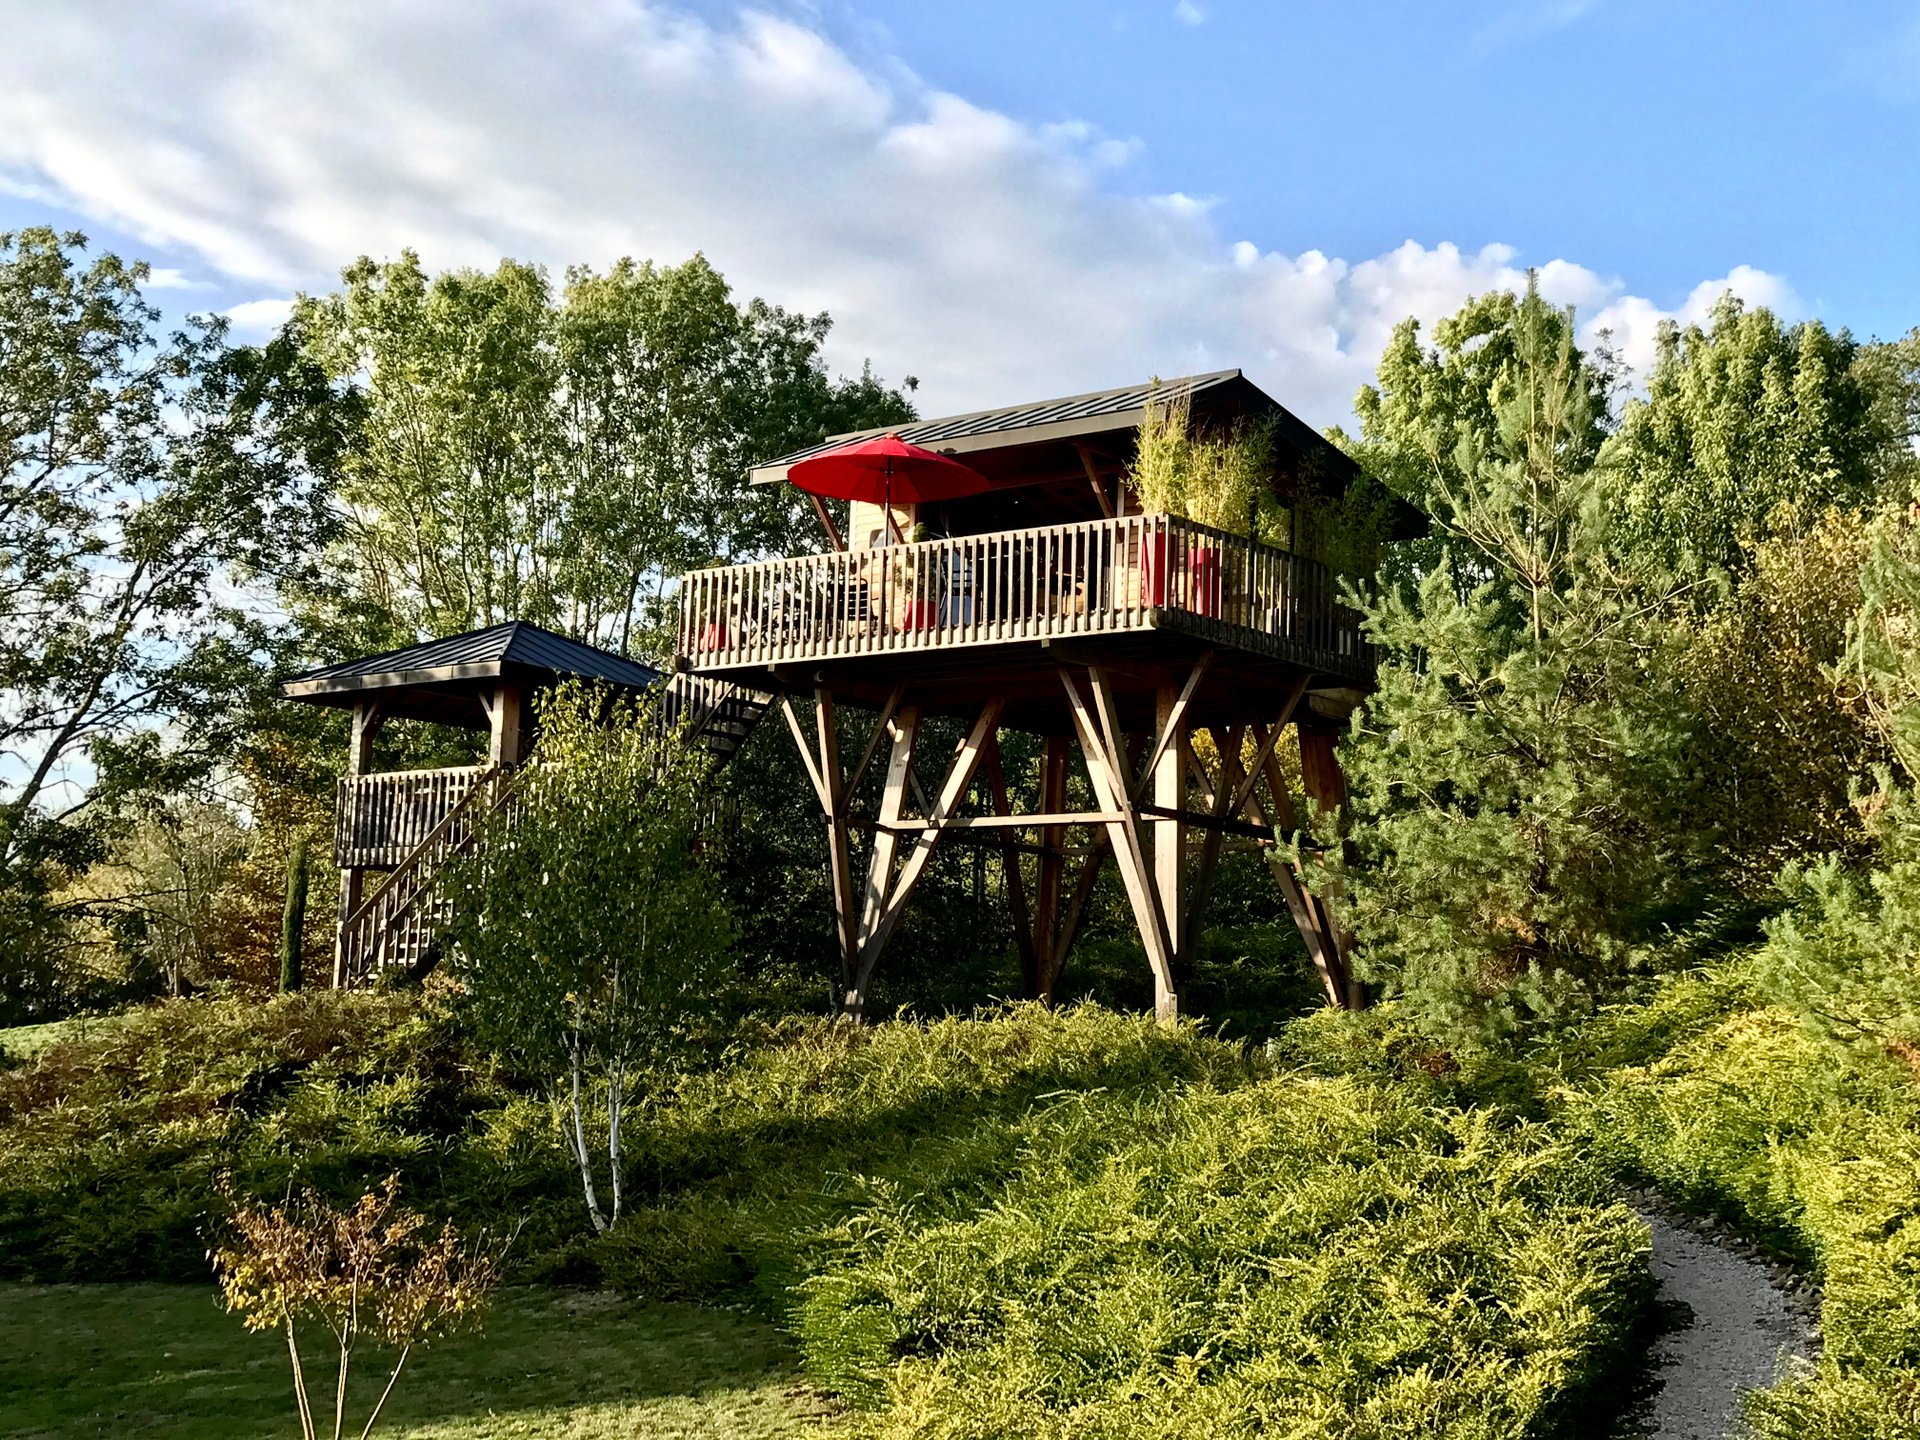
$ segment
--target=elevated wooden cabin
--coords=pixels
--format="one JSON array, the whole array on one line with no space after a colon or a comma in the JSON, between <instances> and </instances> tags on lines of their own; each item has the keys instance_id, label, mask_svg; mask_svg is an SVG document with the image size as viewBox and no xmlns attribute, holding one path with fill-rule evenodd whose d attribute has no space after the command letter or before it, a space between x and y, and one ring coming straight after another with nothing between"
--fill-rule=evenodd
<instances>
[{"instance_id":1,"label":"elevated wooden cabin","mask_svg":"<svg viewBox=\"0 0 1920 1440\"><path fill-rule=\"evenodd\" d=\"M1374 658L1324 559L1161 514L1141 514L1130 476L1138 430L1150 407L1184 395L1197 430L1263 420L1274 436L1273 492L1300 513L1338 500L1362 477L1350 459L1234 369L841 436L756 468L754 483L783 484L792 464L851 440L886 433L964 461L993 482L986 493L926 506L849 503L844 522L816 499L828 551L688 573L681 587L677 669L778 698L825 815L848 1012L863 1011L874 967L940 841L967 832L988 832L1003 848L1016 929L1035 994L1050 995L1102 864L1117 863L1155 979L1158 1014L1176 1014L1179 979L1199 936L1215 864L1226 845L1262 847L1334 1004L1358 1003L1345 960L1349 941L1326 899L1305 892L1284 854L1303 817L1275 755L1284 732L1296 735L1308 800L1324 807L1344 802L1333 739L1348 713L1373 686ZM1038 809L1015 814L998 747L1003 727L1043 737ZM966 735L938 773L921 778L917 738L928 715L962 716ZM874 739L859 756L842 754L837 715L848 704L877 714ZM1394 501L1386 539L1423 534L1425 517ZM1067 807L1076 751L1094 800L1092 810ZM864 880L854 874L854 836L867 834ZM1210 765L1190 742L1200 730L1211 733ZM816 702L811 727L793 708L794 696Z\"/></svg>"}]
</instances>

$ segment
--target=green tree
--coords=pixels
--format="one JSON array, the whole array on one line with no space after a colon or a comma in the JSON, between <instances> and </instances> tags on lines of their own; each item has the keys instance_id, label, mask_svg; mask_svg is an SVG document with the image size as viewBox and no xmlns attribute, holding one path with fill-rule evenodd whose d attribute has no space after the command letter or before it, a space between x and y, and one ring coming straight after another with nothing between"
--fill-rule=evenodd
<instances>
[{"instance_id":1,"label":"green tree","mask_svg":"<svg viewBox=\"0 0 1920 1440\"><path fill-rule=\"evenodd\" d=\"M525 618L619 650L647 649L661 594L685 567L789 547L806 512L786 487L748 487L747 466L841 429L910 419L904 397L865 374L851 381L830 378L820 357L828 319L793 315L758 300L737 304L721 276L700 256L674 268L622 260L603 273L573 267L558 294L541 268L507 260L491 273L461 270L430 277L410 251L386 265L362 258L344 271L341 291L299 301L295 322L331 375L365 391L365 423L343 487L349 523L334 556L336 584L305 598L315 628L339 650Z\"/></svg>"},{"instance_id":2,"label":"green tree","mask_svg":"<svg viewBox=\"0 0 1920 1440\"><path fill-rule=\"evenodd\" d=\"M1365 979L1415 1002L1437 1024L1462 1035L1503 1033L1538 1023L1603 988L1629 963L1634 937L1674 886L1676 837L1663 823L1663 800L1676 774L1679 731L1660 667L1662 580L1625 569L1607 543L1604 482L1596 467L1606 380L1573 346L1573 314L1550 308L1531 285L1524 296L1483 298L1440 327L1441 348L1422 351L1407 328L1377 393L1361 397L1367 444L1434 510L1442 547L1424 572L1362 600L1369 630L1384 651L1379 688L1342 748L1353 796L1347 846L1330 844L1321 863L1345 872L1328 880L1347 895Z\"/></svg>"},{"instance_id":3,"label":"green tree","mask_svg":"<svg viewBox=\"0 0 1920 1440\"><path fill-rule=\"evenodd\" d=\"M102 856L117 807L176 790L214 770L232 745L233 696L263 685L260 648L270 632L247 605L269 579L298 581L331 522L325 493L342 443L334 392L288 341L260 350L228 347L221 322L199 320L167 335L142 292L147 268L107 254L88 256L84 236L36 228L0 236L0 732L0 950L15 968L0 976L0 1012L38 1011L57 1001L46 959L60 916L53 897L63 883Z\"/></svg>"},{"instance_id":4,"label":"green tree","mask_svg":"<svg viewBox=\"0 0 1920 1440\"><path fill-rule=\"evenodd\" d=\"M632 1084L671 1039L675 1027L703 1005L713 971L727 954L733 925L703 847L703 820L711 810L710 760L702 749L658 730L647 708L567 685L539 706L540 743L536 757L470 852L449 865L445 883L451 911L446 937L455 972L467 986L474 1018L496 1049L554 1083L551 1095L580 1174L587 1210L597 1231L617 1224L623 1205L622 1125ZM598 1099L595 1129L604 1133L610 1205L602 1208L587 1118Z\"/></svg>"},{"instance_id":5,"label":"green tree","mask_svg":"<svg viewBox=\"0 0 1920 1440\"><path fill-rule=\"evenodd\" d=\"M1730 292L1719 300L1706 327L1663 324L1645 397L1629 399L1605 457L1619 478L1614 494L1620 543L1668 566L1745 573L1750 544L1773 535L1800 536L1830 507L1860 510L1887 493L1908 491L1915 468L1916 400L1920 398L1920 336L1895 345L1863 345L1813 319L1788 327L1765 308L1748 309Z\"/></svg>"}]
</instances>

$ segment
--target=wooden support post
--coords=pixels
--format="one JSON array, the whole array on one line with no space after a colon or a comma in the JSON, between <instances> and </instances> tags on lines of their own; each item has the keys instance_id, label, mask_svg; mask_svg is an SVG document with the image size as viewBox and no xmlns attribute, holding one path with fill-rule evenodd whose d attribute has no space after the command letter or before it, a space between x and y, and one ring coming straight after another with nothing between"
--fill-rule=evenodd
<instances>
[{"instance_id":1,"label":"wooden support post","mask_svg":"<svg viewBox=\"0 0 1920 1440\"><path fill-rule=\"evenodd\" d=\"M1347 804L1347 788L1337 755L1337 732L1322 725L1300 724L1298 728L1303 784L1318 814L1341 815ZM1339 922L1337 896L1314 896L1342 970L1345 1009L1364 1009L1365 999L1362 988L1352 975L1351 956L1354 938L1351 931Z\"/></svg>"},{"instance_id":2,"label":"wooden support post","mask_svg":"<svg viewBox=\"0 0 1920 1440\"><path fill-rule=\"evenodd\" d=\"M1034 948L1036 961L1031 988L1032 996L1050 1004L1065 961L1065 919L1062 910L1067 829L1063 824L1044 827L1039 836L1042 853L1037 864L1036 879ZM1043 744L1039 802L1040 813L1056 814L1065 812L1069 761L1069 741L1067 736L1047 736Z\"/></svg>"},{"instance_id":3,"label":"wooden support post","mask_svg":"<svg viewBox=\"0 0 1920 1440\"><path fill-rule=\"evenodd\" d=\"M1321 812L1338 812L1344 808L1347 800L1345 781L1337 759L1337 733L1323 727L1303 724L1298 727L1304 789Z\"/></svg>"},{"instance_id":4,"label":"wooden support post","mask_svg":"<svg viewBox=\"0 0 1920 1440\"><path fill-rule=\"evenodd\" d=\"M859 942L855 914L856 903L851 868L851 839L847 821L847 802L843 787L835 703L831 692L823 687L815 689L818 744L818 773L828 830L832 883L844 982L850 990L859 964Z\"/></svg>"},{"instance_id":5,"label":"wooden support post","mask_svg":"<svg viewBox=\"0 0 1920 1440\"><path fill-rule=\"evenodd\" d=\"M1243 724L1209 732L1220 757L1220 774L1213 793L1212 818L1223 823L1208 829L1202 840L1200 857L1190 894L1182 951L1186 963L1191 964L1198 951L1200 937L1210 904L1214 875L1226 835L1225 822L1230 821L1246 796L1238 784L1240 777L1240 754L1245 732Z\"/></svg>"},{"instance_id":6,"label":"wooden support post","mask_svg":"<svg viewBox=\"0 0 1920 1440\"><path fill-rule=\"evenodd\" d=\"M1179 695L1168 685L1156 691L1157 752L1152 771L1152 791L1156 807L1176 812L1175 816L1150 820L1154 883L1169 943L1169 982L1175 985L1183 977L1192 957L1187 947L1186 826L1177 813L1185 810L1186 772L1190 756L1188 734ZM1174 1008L1174 997L1156 995L1156 1013Z\"/></svg>"},{"instance_id":7,"label":"wooden support post","mask_svg":"<svg viewBox=\"0 0 1920 1440\"><path fill-rule=\"evenodd\" d=\"M489 764L497 768L510 768L519 765L523 758L523 699L521 687L514 684L502 684L497 686L487 701L490 725Z\"/></svg>"},{"instance_id":8,"label":"wooden support post","mask_svg":"<svg viewBox=\"0 0 1920 1440\"><path fill-rule=\"evenodd\" d=\"M904 913L909 898L929 864L941 834L939 824L953 815L963 800L986 753L988 739L993 735L1005 702L997 698L988 702L962 740L926 819L936 824L919 835L886 891L881 909L870 928L863 924L856 938L854 971L843 1002L847 1016L862 1019L872 970Z\"/></svg>"},{"instance_id":9,"label":"wooden support post","mask_svg":"<svg viewBox=\"0 0 1920 1440\"><path fill-rule=\"evenodd\" d=\"M1111 684L1102 666L1088 666L1094 699L1092 706L1081 694L1069 672L1062 670L1061 676L1098 802L1106 812L1117 812L1122 818L1106 823L1111 843L1155 980L1156 1017L1168 1023L1177 1017L1177 1002L1166 926L1152 869L1148 864L1130 792L1130 779L1123 756L1124 739L1118 721Z\"/></svg>"},{"instance_id":10,"label":"wooden support post","mask_svg":"<svg viewBox=\"0 0 1920 1440\"><path fill-rule=\"evenodd\" d=\"M899 832L886 827L897 825L903 816L911 778L913 754L919 727L919 709L914 706L903 706L884 726L891 743L879 813L879 825L874 832L869 859L869 872L858 934L863 938L873 933L888 897L899 840Z\"/></svg>"},{"instance_id":11,"label":"wooden support post","mask_svg":"<svg viewBox=\"0 0 1920 1440\"><path fill-rule=\"evenodd\" d=\"M347 952L348 937L346 921L361 905L365 895L365 868L354 866L339 870L338 918L334 951L333 984L336 989L345 987L349 982L353 959ZM373 765L373 745L385 719L384 706L377 700L355 704L345 774L352 779L371 772ZM340 817L348 826L348 835L353 835L353 817Z\"/></svg>"},{"instance_id":12,"label":"wooden support post","mask_svg":"<svg viewBox=\"0 0 1920 1440\"><path fill-rule=\"evenodd\" d=\"M820 747L817 757L789 697L781 695L780 707L823 812L828 835L830 876L834 903L835 931L841 958L842 994L851 987L858 962L857 902L852 881L850 831L838 752L838 733L832 693L822 688L816 690L817 725Z\"/></svg>"}]
</instances>

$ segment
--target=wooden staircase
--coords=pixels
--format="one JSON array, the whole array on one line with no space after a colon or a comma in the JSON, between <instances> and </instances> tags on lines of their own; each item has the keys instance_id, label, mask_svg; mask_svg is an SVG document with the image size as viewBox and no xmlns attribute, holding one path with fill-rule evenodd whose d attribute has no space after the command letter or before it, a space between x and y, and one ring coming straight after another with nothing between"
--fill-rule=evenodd
<instances>
[{"instance_id":1,"label":"wooden staircase","mask_svg":"<svg viewBox=\"0 0 1920 1440\"><path fill-rule=\"evenodd\" d=\"M359 988L392 971L426 974L438 960L438 931L445 918L445 903L437 881L445 861L474 847L486 817L515 803L518 771L490 766L479 773L462 796L340 924L334 983L343 988ZM716 768L729 762L766 713L774 697L725 682L679 673L662 689L653 712L654 725L664 731L682 725L714 758Z\"/></svg>"},{"instance_id":2,"label":"wooden staircase","mask_svg":"<svg viewBox=\"0 0 1920 1440\"><path fill-rule=\"evenodd\" d=\"M718 767L730 760L766 714L774 696L723 681L682 672L671 677L660 698L655 713L657 723L670 727L685 723L694 737L712 754Z\"/></svg>"}]
</instances>

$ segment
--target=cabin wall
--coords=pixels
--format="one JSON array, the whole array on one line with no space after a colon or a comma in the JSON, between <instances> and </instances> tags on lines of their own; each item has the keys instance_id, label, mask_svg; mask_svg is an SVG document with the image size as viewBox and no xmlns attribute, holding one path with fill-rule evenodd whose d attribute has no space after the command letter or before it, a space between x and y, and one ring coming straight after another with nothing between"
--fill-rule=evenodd
<instances>
[{"instance_id":1,"label":"cabin wall","mask_svg":"<svg viewBox=\"0 0 1920 1440\"><path fill-rule=\"evenodd\" d=\"M873 502L849 501L849 532L845 539L850 549L877 548L889 542L886 519L889 507ZM897 503L890 508L900 539L910 540L919 517L917 505Z\"/></svg>"}]
</instances>

